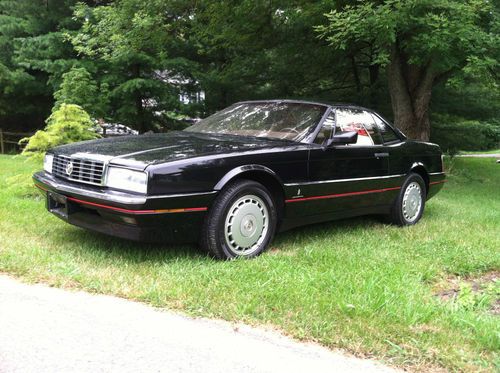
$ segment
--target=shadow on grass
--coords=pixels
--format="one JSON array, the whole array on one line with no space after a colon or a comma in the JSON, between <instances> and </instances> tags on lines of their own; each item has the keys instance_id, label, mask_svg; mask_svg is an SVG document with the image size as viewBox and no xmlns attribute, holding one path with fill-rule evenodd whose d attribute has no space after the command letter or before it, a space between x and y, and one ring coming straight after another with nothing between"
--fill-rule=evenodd
<instances>
[{"instance_id":1,"label":"shadow on grass","mask_svg":"<svg viewBox=\"0 0 500 373\"><path fill-rule=\"evenodd\" d=\"M160 262L165 263L184 260L211 263L219 262L212 258L195 244L145 243L118 238L72 226L64 225L52 239L55 245L59 247L63 246L84 256L93 257L97 255L112 259L116 258L133 263L154 262ZM321 237L328 236L334 237L338 233L348 231L352 232L369 227L386 225L382 216L371 215L313 224L296 228L277 234L272 244L273 247L278 248L276 254L285 253L293 247L304 246Z\"/></svg>"},{"instance_id":2,"label":"shadow on grass","mask_svg":"<svg viewBox=\"0 0 500 373\"><path fill-rule=\"evenodd\" d=\"M285 246L290 242L305 244L316 239L320 236L328 235L335 236L337 233L347 231L355 231L359 229L376 226L389 226L383 216L377 215L367 215L361 216L329 221L294 228L278 234L273 241L275 245Z\"/></svg>"},{"instance_id":3,"label":"shadow on grass","mask_svg":"<svg viewBox=\"0 0 500 373\"><path fill-rule=\"evenodd\" d=\"M115 257L132 263L151 262L161 262L165 263L185 260L208 263L218 262L213 259L196 244L147 243L134 241L118 238L72 226L65 225L61 227L62 232L52 239L58 245L73 244L73 248L81 255L95 256L95 254L104 255L109 258ZM330 236L334 238L338 233L351 232L372 227L391 227L384 216L378 215L368 215L319 223L299 227L277 234L272 243L274 254L286 253L299 246L305 246L321 237ZM427 206L424 219L434 219L441 213L432 206Z\"/></svg>"},{"instance_id":4,"label":"shadow on grass","mask_svg":"<svg viewBox=\"0 0 500 373\"><path fill-rule=\"evenodd\" d=\"M59 244L64 244L69 242L74 244L75 249L81 253L87 251L89 255L101 254L107 257L117 257L123 260L135 263L148 262L166 262L182 260L188 260L211 261L210 257L194 244L185 244L153 243L139 242L110 236L76 227L69 226L64 227L65 231L62 238L57 238Z\"/></svg>"}]
</instances>

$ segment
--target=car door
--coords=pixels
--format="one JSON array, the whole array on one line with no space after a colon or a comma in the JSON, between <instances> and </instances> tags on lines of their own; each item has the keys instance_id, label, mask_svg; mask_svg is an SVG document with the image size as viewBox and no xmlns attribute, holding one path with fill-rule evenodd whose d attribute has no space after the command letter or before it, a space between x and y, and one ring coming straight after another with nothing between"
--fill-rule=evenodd
<instances>
[{"instance_id":1,"label":"car door","mask_svg":"<svg viewBox=\"0 0 500 373\"><path fill-rule=\"evenodd\" d=\"M387 180L389 165L389 155L384 146L380 134L376 129L373 118L368 112L357 108L347 107L340 107L335 110L335 116L330 119L335 121L335 133L350 131L357 131L358 137L356 143L347 145L321 146L316 147L310 151L309 166L309 181L301 191L305 199L308 195L310 213L320 214L362 209L378 205L382 203L381 195L387 186Z\"/></svg>"},{"instance_id":2,"label":"car door","mask_svg":"<svg viewBox=\"0 0 500 373\"><path fill-rule=\"evenodd\" d=\"M381 202L384 204L391 204L397 196L400 187L404 181L411 159L407 151L404 150L404 142L396 131L383 119L377 114L372 112L371 114L375 124L374 131L378 132L382 144L383 142L383 152L389 155L389 175L384 184L386 189L391 189L381 195Z\"/></svg>"}]
</instances>

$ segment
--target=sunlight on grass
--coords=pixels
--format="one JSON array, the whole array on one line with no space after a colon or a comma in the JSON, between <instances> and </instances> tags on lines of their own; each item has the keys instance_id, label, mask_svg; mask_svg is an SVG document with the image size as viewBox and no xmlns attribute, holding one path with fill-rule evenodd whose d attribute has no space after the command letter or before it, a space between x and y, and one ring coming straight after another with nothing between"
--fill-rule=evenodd
<instances>
[{"instance_id":1,"label":"sunlight on grass","mask_svg":"<svg viewBox=\"0 0 500 373\"><path fill-rule=\"evenodd\" d=\"M423 370L434 367L473 371L498 369L500 342L499 318L483 310L457 309L438 299L433 292L433 285L450 275L466 276L500 269L500 166L491 159L454 159L449 180L439 195L429 201L422 221L414 227L400 228L387 225L372 216L328 223L297 229L277 236L270 250L257 259L228 262L213 261L195 247L142 244L112 238L70 226L46 212L42 198L33 198L8 186L7 179L19 174L29 176L38 166L23 159L0 156L0 270L33 282L41 281L58 286L116 295L182 311L192 315L218 318L277 328L297 338L317 341L329 347L339 347L363 356L374 356L386 363Z\"/></svg>"}]
</instances>

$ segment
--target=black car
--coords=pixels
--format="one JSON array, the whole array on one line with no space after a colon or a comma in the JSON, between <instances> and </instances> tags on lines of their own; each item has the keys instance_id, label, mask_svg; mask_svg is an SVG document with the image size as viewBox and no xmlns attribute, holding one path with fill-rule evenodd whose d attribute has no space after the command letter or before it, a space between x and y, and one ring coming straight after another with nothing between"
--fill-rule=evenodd
<instances>
[{"instance_id":1,"label":"black car","mask_svg":"<svg viewBox=\"0 0 500 373\"><path fill-rule=\"evenodd\" d=\"M34 184L46 194L48 210L71 224L111 235L141 241L196 242L217 258L254 257L268 246L276 232L307 224L366 214L387 214L396 225L413 225L421 218L426 201L441 189L445 179L440 148L435 144L410 140L376 113L360 107L341 104L335 105L289 100L239 102L181 131L95 140L56 147L46 154L43 171L34 175Z\"/></svg>"}]
</instances>

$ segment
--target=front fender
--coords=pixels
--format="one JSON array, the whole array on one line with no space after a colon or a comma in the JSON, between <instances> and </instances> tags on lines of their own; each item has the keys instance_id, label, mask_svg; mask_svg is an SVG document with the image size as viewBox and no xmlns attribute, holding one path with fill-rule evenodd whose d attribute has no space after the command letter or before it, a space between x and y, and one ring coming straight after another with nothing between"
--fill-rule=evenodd
<instances>
[{"instance_id":1,"label":"front fender","mask_svg":"<svg viewBox=\"0 0 500 373\"><path fill-rule=\"evenodd\" d=\"M277 174L272 170L267 167L261 165L255 164L248 164L250 165L245 165L237 167L226 173L218 182L213 189L216 190L221 190L226 184L237 176L244 173L249 172L257 171L262 172L273 177L276 181L283 185L283 184Z\"/></svg>"}]
</instances>

